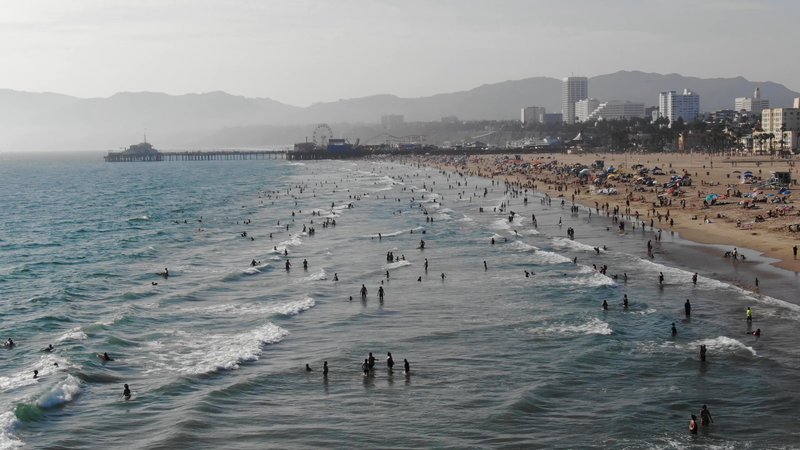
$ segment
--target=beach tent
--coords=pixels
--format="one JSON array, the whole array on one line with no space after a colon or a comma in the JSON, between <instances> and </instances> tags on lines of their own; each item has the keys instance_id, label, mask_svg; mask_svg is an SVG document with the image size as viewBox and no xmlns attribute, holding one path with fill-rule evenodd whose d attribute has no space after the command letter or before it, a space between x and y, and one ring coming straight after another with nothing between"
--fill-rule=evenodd
<instances>
[{"instance_id":1,"label":"beach tent","mask_svg":"<svg viewBox=\"0 0 800 450\"><path fill-rule=\"evenodd\" d=\"M709 204L713 204L719 197L719 195L717 194L708 194L705 199Z\"/></svg>"}]
</instances>

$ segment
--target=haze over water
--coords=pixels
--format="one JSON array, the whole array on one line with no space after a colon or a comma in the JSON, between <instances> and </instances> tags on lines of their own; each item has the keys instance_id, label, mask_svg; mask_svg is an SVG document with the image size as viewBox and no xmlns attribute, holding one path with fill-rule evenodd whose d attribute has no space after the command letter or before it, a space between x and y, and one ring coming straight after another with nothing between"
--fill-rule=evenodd
<instances>
[{"instance_id":1,"label":"haze over water","mask_svg":"<svg viewBox=\"0 0 800 450\"><path fill-rule=\"evenodd\" d=\"M527 205L490 181L385 161L321 161L296 164L280 161L106 164L94 157L48 160L36 157L0 161L0 294L2 339L13 338L18 346L0 351L0 448L176 448L599 447L647 448L697 446L723 448L795 447L800 440L798 380L800 337L793 277L749 262L734 266L715 249L683 243L665 232L653 261L646 259L646 243L653 233L629 230L620 236L610 219L581 212L575 217L554 198L551 207L529 192ZM697 436L687 434L689 414L698 414L702 404L708 404L716 422ZM747 280L760 275L766 296L737 287L732 280ZM752 306L760 339L746 334L745 307ZM370 351L379 359L373 375L364 378L360 365ZM627 273L628 283L594 272L592 265L608 265L608 275ZM507 201L517 218L492 210ZM688 297L694 306L691 319L684 319L683 304ZM397 365L391 374L385 367L386 352L391 352ZM131 401L121 399L124 382L134 391ZM708 361L699 362L699 345L708 345ZM115 360L103 364L95 355L107 351ZM381 281L387 296L381 304L376 295ZM357 294L364 283L370 292L365 302ZM326 381L320 372L325 359L331 368ZM624 293L631 299L629 311L620 306ZM411 363L411 374L402 373L403 358ZM575 241L566 238L567 226L576 229ZM387 251L405 260L387 263ZM658 288L658 272L665 273L665 287ZM325 218L336 219L336 226L322 227ZM285 271L284 249L293 268ZM167 266L171 277L157 276ZM674 321L679 334L669 335Z\"/></svg>"}]
</instances>

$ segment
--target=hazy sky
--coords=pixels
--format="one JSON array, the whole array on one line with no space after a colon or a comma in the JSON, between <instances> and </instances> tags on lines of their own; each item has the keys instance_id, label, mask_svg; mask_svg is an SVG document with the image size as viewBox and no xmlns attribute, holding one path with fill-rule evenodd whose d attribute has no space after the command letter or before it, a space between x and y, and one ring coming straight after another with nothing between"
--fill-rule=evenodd
<instances>
[{"instance_id":1,"label":"hazy sky","mask_svg":"<svg viewBox=\"0 0 800 450\"><path fill-rule=\"evenodd\" d=\"M775 81L800 91L800 60L794 50L800 38L800 1L792 0L567 0L275 0L0 0L0 88L56 92L85 97L105 97L120 91L157 91L176 94L222 90L236 95L266 97L302 107L314 102L386 93L412 97L472 88L482 84L537 76L598 75L624 69L707 77L743 76L754 81Z\"/></svg>"}]
</instances>

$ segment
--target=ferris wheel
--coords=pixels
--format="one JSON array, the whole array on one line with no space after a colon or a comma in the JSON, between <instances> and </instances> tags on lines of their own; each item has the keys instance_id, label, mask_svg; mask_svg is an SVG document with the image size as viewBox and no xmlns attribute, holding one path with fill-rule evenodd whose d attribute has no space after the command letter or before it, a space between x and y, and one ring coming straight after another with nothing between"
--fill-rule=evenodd
<instances>
[{"instance_id":1,"label":"ferris wheel","mask_svg":"<svg viewBox=\"0 0 800 450\"><path fill-rule=\"evenodd\" d=\"M329 141L333 136L333 132L329 125L323 123L316 127L313 133L313 141L316 147L321 148L327 147Z\"/></svg>"}]
</instances>

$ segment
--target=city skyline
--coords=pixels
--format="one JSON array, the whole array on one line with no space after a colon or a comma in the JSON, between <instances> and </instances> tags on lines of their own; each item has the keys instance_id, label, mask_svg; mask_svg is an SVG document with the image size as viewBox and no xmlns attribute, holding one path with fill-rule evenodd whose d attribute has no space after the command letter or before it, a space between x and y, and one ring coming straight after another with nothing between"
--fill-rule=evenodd
<instances>
[{"instance_id":1,"label":"city skyline","mask_svg":"<svg viewBox=\"0 0 800 450\"><path fill-rule=\"evenodd\" d=\"M471 89L482 84L542 76L560 79L575 74L589 77L622 70L680 74L699 77L744 77L754 81L775 81L800 91L800 64L779 46L764 46L763 41L788 42L800 36L791 19L800 11L800 5L783 1L760 2L743 0L690 3L686 1L640 3L627 0L602 5L584 0L564 5L546 2L356 1L325 2L317 0L290 2L209 1L200 5L189 1L163 2L77 0L72 2L39 0L6 4L0 23L0 47L7 70L0 74L0 88L37 92L54 92L81 97L107 97L118 92L152 91L173 94L219 91L250 97L266 97L295 106L380 94L414 97ZM679 22L693 33L679 33L657 24ZM743 63L754 53L771 64ZM732 31L742 20L750 24L744 31Z\"/></svg>"}]
</instances>

